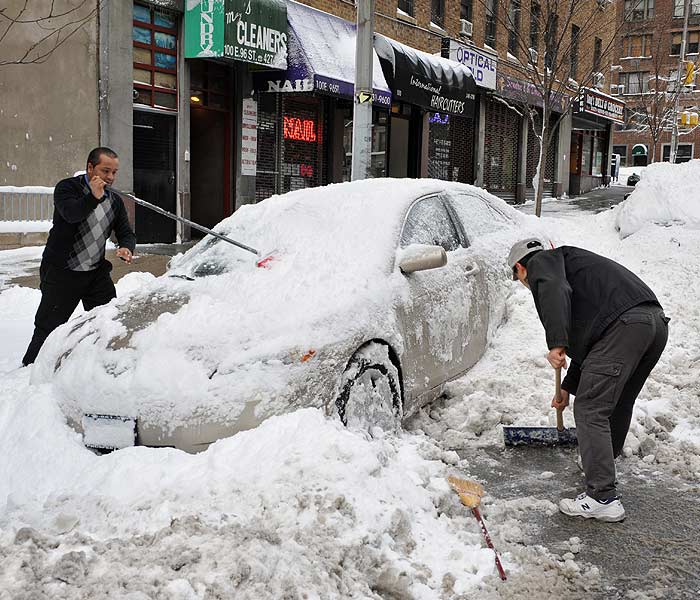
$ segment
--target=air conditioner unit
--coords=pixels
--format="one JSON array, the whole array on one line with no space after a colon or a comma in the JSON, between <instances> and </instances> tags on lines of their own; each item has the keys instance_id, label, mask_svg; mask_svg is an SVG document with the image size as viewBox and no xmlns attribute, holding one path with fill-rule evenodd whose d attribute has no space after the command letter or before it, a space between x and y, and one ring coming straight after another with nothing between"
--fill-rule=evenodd
<instances>
[{"instance_id":1,"label":"air conditioner unit","mask_svg":"<svg viewBox=\"0 0 700 600\"><path fill-rule=\"evenodd\" d=\"M460 35L464 36L471 37L473 33L473 23L465 19L460 19Z\"/></svg>"},{"instance_id":2,"label":"air conditioner unit","mask_svg":"<svg viewBox=\"0 0 700 600\"><path fill-rule=\"evenodd\" d=\"M594 73L593 76L593 82L594 86L598 89L603 89L605 82L605 76L601 73Z\"/></svg>"},{"instance_id":3,"label":"air conditioner unit","mask_svg":"<svg viewBox=\"0 0 700 600\"><path fill-rule=\"evenodd\" d=\"M531 63L536 65L538 62L538 53L535 49L531 48L528 49L528 50Z\"/></svg>"}]
</instances>

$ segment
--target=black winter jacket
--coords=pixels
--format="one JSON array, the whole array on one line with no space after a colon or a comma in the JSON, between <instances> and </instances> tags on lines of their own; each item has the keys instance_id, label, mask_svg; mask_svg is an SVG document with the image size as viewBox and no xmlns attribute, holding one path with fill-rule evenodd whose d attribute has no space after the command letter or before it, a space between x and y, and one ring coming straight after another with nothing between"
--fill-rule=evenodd
<instances>
[{"instance_id":1,"label":"black winter jacket","mask_svg":"<svg viewBox=\"0 0 700 600\"><path fill-rule=\"evenodd\" d=\"M101 200L94 197L84 175L63 179L54 188L54 206L53 223L43 255L43 259L62 268L66 268L68 259L76 240L79 226L98 205L100 201L111 202L114 209L114 218L111 224L111 229L115 234L120 247L127 247L133 254L135 247L136 239L129 223L126 210L121 198L116 193L109 193Z\"/></svg>"},{"instance_id":2,"label":"black winter jacket","mask_svg":"<svg viewBox=\"0 0 700 600\"><path fill-rule=\"evenodd\" d=\"M569 246L564 246L539 252L532 256L527 264L528 281L540 319L545 329L548 348L565 347L571 363L561 387L575 395L578 386L581 365L591 348L602 336L606 328L625 311L640 304L650 302L661 306L652 290L632 272L614 261L585 250Z\"/></svg>"}]
</instances>

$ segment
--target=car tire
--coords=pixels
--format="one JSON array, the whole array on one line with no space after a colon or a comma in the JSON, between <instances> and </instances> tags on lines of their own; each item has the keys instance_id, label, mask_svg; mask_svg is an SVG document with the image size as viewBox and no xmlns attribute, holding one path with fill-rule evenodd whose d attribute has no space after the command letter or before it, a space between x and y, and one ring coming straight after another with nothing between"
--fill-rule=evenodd
<instances>
[{"instance_id":1,"label":"car tire","mask_svg":"<svg viewBox=\"0 0 700 600\"><path fill-rule=\"evenodd\" d=\"M341 379L340 392L335 402L338 415L344 425L369 431L375 426L387 431L394 431L400 427L402 415L402 401L399 371L390 358L388 345L372 342L359 349L350 360Z\"/></svg>"}]
</instances>

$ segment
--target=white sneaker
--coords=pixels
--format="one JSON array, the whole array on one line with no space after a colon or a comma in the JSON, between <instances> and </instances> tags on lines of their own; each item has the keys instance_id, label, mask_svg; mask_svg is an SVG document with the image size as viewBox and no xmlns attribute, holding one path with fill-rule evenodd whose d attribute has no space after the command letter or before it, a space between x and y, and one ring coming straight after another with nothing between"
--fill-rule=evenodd
<instances>
[{"instance_id":1,"label":"white sneaker","mask_svg":"<svg viewBox=\"0 0 700 600\"><path fill-rule=\"evenodd\" d=\"M618 522L624 520L625 516L625 510L620 500L616 497L603 501L599 501L588 496L587 493L582 493L574 499L562 499L559 503L559 510L563 513L569 516L580 516L586 518L592 518L607 522Z\"/></svg>"}]
</instances>

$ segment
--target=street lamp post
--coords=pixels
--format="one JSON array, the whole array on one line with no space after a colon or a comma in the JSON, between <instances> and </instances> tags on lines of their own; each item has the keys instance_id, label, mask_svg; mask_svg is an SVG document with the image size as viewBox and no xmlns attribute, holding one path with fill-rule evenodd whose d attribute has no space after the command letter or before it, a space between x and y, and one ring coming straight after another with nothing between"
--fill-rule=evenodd
<instances>
[{"instance_id":1,"label":"street lamp post","mask_svg":"<svg viewBox=\"0 0 700 600\"><path fill-rule=\"evenodd\" d=\"M671 144L670 153L670 161L673 165L676 161L679 133L678 130L678 117L682 82L685 59L685 54L688 24L689 15L691 8L691 0L685 0L684 5L684 24L681 43L678 69L676 81L674 108Z\"/></svg>"},{"instance_id":2,"label":"street lamp post","mask_svg":"<svg viewBox=\"0 0 700 600\"><path fill-rule=\"evenodd\" d=\"M357 0L357 20L354 109L353 120L352 153L351 180L367 179L370 175L372 135L373 63L374 0Z\"/></svg>"}]
</instances>

